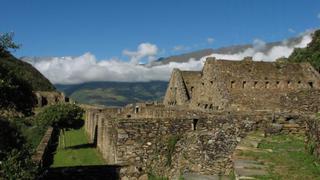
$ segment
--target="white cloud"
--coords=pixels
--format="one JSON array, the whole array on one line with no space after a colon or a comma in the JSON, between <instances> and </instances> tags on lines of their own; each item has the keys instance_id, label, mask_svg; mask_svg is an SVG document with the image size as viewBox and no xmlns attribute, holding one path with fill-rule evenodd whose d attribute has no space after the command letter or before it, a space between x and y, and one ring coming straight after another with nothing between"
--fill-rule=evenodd
<instances>
[{"instance_id":1,"label":"white cloud","mask_svg":"<svg viewBox=\"0 0 320 180\"><path fill-rule=\"evenodd\" d=\"M129 56L131 63L138 64L139 64L140 60L143 58L147 57L149 61L151 59L155 59L154 56L156 56L158 52L158 47L156 45L149 43L141 43L138 47L136 51L134 51L124 50L123 53L124 55Z\"/></svg>"},{"instance_id":2,"label":"white cloud","mask_svg":"<svg viewBox=\"0 0 320 180\"><path fill-rule=\"evenodd\" d=\"M253 44L253 49L256 51L263 51L266 47L266 42L262 41L264 40L258 39L254 39Z\"/></svg>"},{"instance_id":3,"label":"white cloud","mask_svg":"<svg viewBox=\"0 0 320 180\"><path fill-rule=\"evenodd\" d=\"M136 64L142 58L146 58L149 60L154 60L158 51L157 46L149 43L143 43L138 46L137 51L124 51L124 54L128 55L132 60L128 62L116 59L97 60L91 53L86 53L78 57L59 57L34 59L30 58L24 60L30 63L43 74L53 83L66 84L74 84L93 81L111 81L134 82L159 80L168 81L173 68L178 68L184 70L201 70L205 61L206 57L204 57L199 60L190 59L188 62L180 63L172 62L168 64L153 66L147 66ZM310 31L309 33L304 34L300 42L294 44L290 44L286 41L284 41L279 45L267 50L265 42L258 39L254 40L252 48L248 48L241 52L234 54L211 54L210 57L216 57L217 59L240 60L247 56L252 56L254 61L255 60L273 61L280 57L288 57L292 52L294 48L306 47L311 40Z\"/></svg>"},{"instance_id":4,"label":"white cloud","mask_svg":"<svg viewBox=\"0 0 320 180\"><path fill-rule=\"evenodd\" d=\"M94 81L109 81L132 82L153 81L157 80L168 81L173 68L179 68L185 70L201 70L204 62L193 60L188 61L190 62L180 63L172 62L168 64L149 67L115 59L103 60L98 61L92 53L85 53L84 55L77 57L58 57L43 59L26 59L24 60L30 63L50 80L53 84L75 84Z\"/></svg>"},{"instance_id":5,"label":"white cloud","mask_svg":"<svg viewBox=\"0 0 320 180\"><path fill-rule=\"evenodd\" d=\"M175 46L174 46L172 50L175 51L183 51L191 49L187 46L181 45L177 45Z\"/></svg>"},{"instance_id":6,"label":"white cloud","mask_svg":"<svg viewBox=\"0 0 320 180\"><path fill-rule=\"evenodd\" d=\"M208 44L212 44L214 42L214 38L210 37L208 39L207 37L207 42Z\"/></svg>"},{"instance_id":7,"label":"white cloud","mask_svg":"<svg viewBox=\"0 0 320 180\"><path fill-rule=\"evenodd\" d=\"M253 47L252 48L248 48L245 50L241 52L234 54L211 54L210 57L216 57L217 59L236 60L241 60L245 57L250 56L254 59L253 60L259 61L263 60L264 61L273 61L281 57L287 57L293 52L294 48L299 48L306 47L308 43L312 41L311 33L312 32L308 31L303 36L300 42L297 43L292 45L288 45L287 40L283 41L280 45L276 46L274 46L266 52L264 52L266 44L261 40L256 39L253 43Z\"/></svg>"},{"instance_id":8,"label":"white cloud","mask_svg":"<svg viewBox=\"0 0 320 180\"><path fill-rule=\"evenodd\" d=\"M288 32L292 33L296 33L296 31L292 28L288 28Z\"/></svg>"}]
</instances>

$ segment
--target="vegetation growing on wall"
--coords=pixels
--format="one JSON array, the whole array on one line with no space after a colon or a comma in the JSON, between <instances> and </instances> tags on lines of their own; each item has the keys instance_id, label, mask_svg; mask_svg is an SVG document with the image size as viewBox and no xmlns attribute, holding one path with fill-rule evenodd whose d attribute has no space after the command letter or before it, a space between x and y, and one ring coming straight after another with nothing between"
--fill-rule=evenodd
<instances>
[{"instance_id":1,"label":"vegetation growing on wall","mask_svg":"<svg viewBox=\"0 0 320 180\"><path fill-rule=\"evenodd\" d=\"M176 135L174 135L170 137L167 144L167 159L166 164L167 166L171 166L172 162L172 156L173 154L177 143L180 138L180 136Z\"/></svg>"}]
</instances>

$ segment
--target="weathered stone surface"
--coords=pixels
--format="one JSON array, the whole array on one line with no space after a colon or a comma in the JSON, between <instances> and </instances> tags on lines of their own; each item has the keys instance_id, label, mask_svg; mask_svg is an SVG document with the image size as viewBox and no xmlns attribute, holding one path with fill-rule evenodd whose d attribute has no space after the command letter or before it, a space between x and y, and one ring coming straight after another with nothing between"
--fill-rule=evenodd
<instances>
[{"instance_id":1,"label":"weathered stone surface","mask_svg":"<svg viewBox=\"0 0 320 180\"><path fill-rule=\"evenodd\" d=\"M232 159L232 155L240 155L239 151L258 151L257 147L263 135L282 133L304 133L306 119L320 107L319 74L308 64L281 64L266 62L254 62L249 60L241 61L230 61L209 59L201 72L181 71L177 69L173 71L163 104L155 103L141 103L131 104L121 108L102 108L86 106L86 118L85 129L91 141L96 143L98 149L102 154L107 163L123 165L120 173L122 177L127 177L131 179L137 179L151 171L159 175L171 178L178 177L182 174L192 174L199 176L229 175L235 163L237 169L238 177L248 178L247 167L251 167L256 175L265 173L263 166ZM248 132L263 128L264 133L254 136L247 136ZM313 129L314 125L310 124Z\"/></svg>"}]
</instances>

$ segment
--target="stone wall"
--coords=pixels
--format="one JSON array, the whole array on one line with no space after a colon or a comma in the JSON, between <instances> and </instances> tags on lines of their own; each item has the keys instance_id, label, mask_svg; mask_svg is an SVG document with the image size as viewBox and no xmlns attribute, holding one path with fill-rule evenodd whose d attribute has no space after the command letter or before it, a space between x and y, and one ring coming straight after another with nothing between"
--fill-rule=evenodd
<instances>
[{"instance_id":1,"label":"stone wall","mask_svg":"<svg viewBox=\"0 0 320 180\"><path fill-rule=\"evenodd\" d=\"M265 110L280 111L281 107L281 97L285 96L289 93L305 90L320 89L320 76L310 64L306 63L294 64L296 63L263 62L253 61L249 57L241 61L219 60L212 58L207 58L202 71L200 72L174 70L171 77L164 102L165 106L172 106L177 105L188 106L192 109L207 110L207 111L226 110L248 111L251 110ZM180 97L185 97L183 102Z\"/></svg>"},{"instance_id":2,"label":"stone wall","mask_svg":"<svg viewBox=\"0 0 320 180\"><path fill-rule=\"evenodd\" d=\"M320 122L319 117L315 117L308 119L306 122L306 150L310 153L314 155L315 155L316 158L320 160Z\"/></svg>"},{"instance_id":3,"label":"stone wall","mask_svg":"<svg viewBox=\"0 0 320 180\"><path fill-rule=\"evenodd\" d=\"M164 175L172 178L178 176L182 173L194 172L201 174L228 174L232 168L231 155L237 143L237 139L245 136L247 132L260 128L266 128L268 124L276 124L281 126L281 132L288 133L299 133L303 132L305 116L293 114L269 112L270 111L205 113L194 111L188 111L183 109L165 108L158 109L155 107L144 107L137 112L134 112L135 108L128 108L121 111L102 109L87 109L85 128L92 140L96 139L97 147L108 164L117 164L125 166L121 171L123 176L132 177L138 177L150 171L154 171L157 175ZM176 142L170 156L172 162L168 166L168 152L170 151L168 145L172 138L176 138ZM129 111L133 114L130 117L126 116Z\"/></svg>"},{"instance_id":4,"label":"stone wall","mask_svg":"<svg viewBox=\"0 0 320 180\"><path fill-rule=\"evenodd\" d=\"M56 132L53 127L49 127L47 131L45 133L40 143L37 148L35 153L32 157L32 160L37 163L40 167L44 167L48 166L50 162L48 162L48 157L49 159L51 155L50 152L50 147Z\"/></svg>"},{"instance_id":5,"label":"stone wall","mask_svg":"<svg viewBox=\"0 0 320 180\"><path fill-rule=\"evenodd\" d=\"M60 102L69 102L69 98L65 97L65 95L63 93L55 91L35 91L34 93L36 97L37 101L37 107L43 107L43 106L56 104Z\"/></svg>"}]
</instances>

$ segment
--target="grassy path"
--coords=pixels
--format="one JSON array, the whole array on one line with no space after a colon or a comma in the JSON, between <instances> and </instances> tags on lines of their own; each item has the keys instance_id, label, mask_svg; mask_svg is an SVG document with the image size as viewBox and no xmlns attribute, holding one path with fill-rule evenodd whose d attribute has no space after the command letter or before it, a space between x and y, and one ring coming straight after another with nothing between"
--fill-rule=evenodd
<instances>
[{"instance_id":1,"label":"grassy path","mask_svg":"<svg viewBox=\"0 0 320 180\"><path fill-rule=\"evenodd\" d=\"M62 148L64 147L58 146L55 156L54 154L54 161L52 167L78 166L87 165L101 165L105 164L104 160L100 154L96 149L96 148L89 144L88 139L83 128L82 128L78 130L74 130L66 131L65 135L66 143L66 149ZM62 140L63 136L62 134L59 139ZM59 145L62 145L62 143L59 143Z\"/></svg>"}]
</instances>

